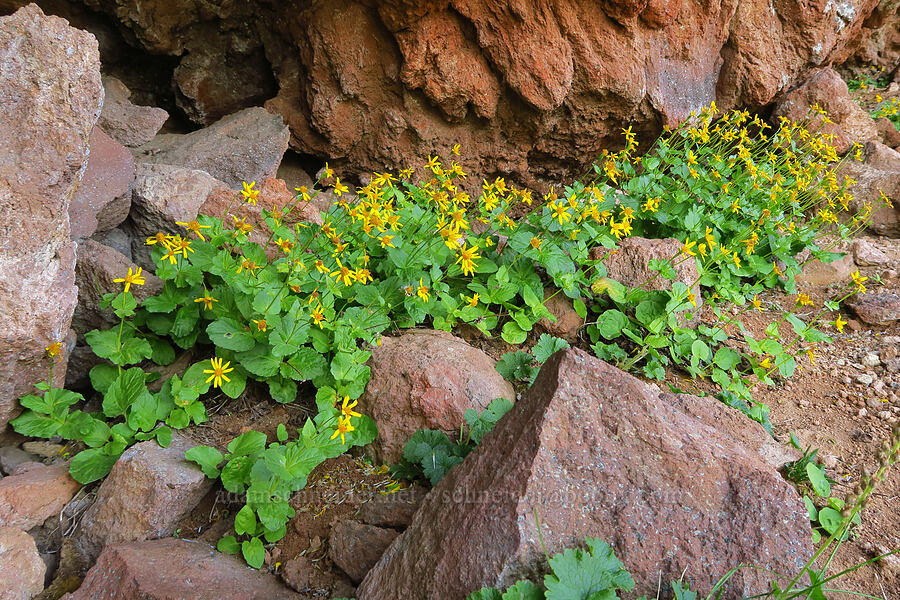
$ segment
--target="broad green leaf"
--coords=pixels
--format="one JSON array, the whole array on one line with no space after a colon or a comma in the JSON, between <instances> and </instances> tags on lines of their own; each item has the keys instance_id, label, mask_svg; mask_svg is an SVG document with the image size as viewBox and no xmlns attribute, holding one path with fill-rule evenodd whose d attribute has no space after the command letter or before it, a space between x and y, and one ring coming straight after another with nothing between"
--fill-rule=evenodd
<instances>
[{"instance_id":1,"label":"broad green leaf","mask_svg":"<svg viewBox=\"0 0 900 600\"><path fill-rule=\"evenodd\" d=\"M260 432L251 430L244 433L233 439L228 445L228 451L234 456L250 455L265 449L266 439L266 435Z\"/></svg>"},{"instance_id":2,"label":"broad green leaf","mask_svg":"<svg viewBox=\"0 0 900 600\"><path fill-rule=\"evenodd\" d=\"M527 332L522 329L515 321L506 322L502 328L501 337L508 343L516 345L523 343L527 337Z\"/></svg>"},{"instance_id":3,"label":"broad green leaf","mask_svg":"<svg viewBox=\"0 0 900 600\"><path fill-rule=\"evenodd\" d=\"M223 317L209 324L206 330L208 335L213 343L220 347L238 352L248 351L254 347L256 343L251 333L242 325L236 321L227 317Z\"/></svg>"},{"instance_id":4,"label":"broad green leaf","mask_svg":"<svg viewBox=\"0 0 900 600\"><path fill-rule=\"evenodd\" d=\"M217 550L224 553L233 555L240 553L241 548L235 536L228 535L220 539L216 546Z\"/></svg>"},{"instance_id":5,"label":"broad green leaf","mask_svg":"<svg viewBox=\"0 0 900 600\"><path fill-rule=\"evenodd\" d=\"M241 550L244 558L248 565L257 569L262 567L265 557L265 551L262 542L259 537L255 537L250 540L244 541L241 545Z\"/></svg>"},{"instance_id":6,"label":"broad green leaf","mask_svg":"<svg viewBox=\"0 0 900 600\"><path fill-rule=\"evenodd\" d=\"M609 340L615 339L621 335L622 331L628 323L628 319L620 310L606 310L599 316L597 326L600 333L603 337Z\"/></svg>"},{"instance_id":7,"label":"broad green leaf","mask_svg":"<svg viewBox=\"0 0 900 600\"><path fill-rule=\"evenodd\" d=\"M81 452L74 457L69 466L69 470L72 477L80 483L85 484L98 480L104 477L108 474L120 455L118 454L110 455L100 448L91 448Z\"/></svg>"},{"instance_id":8,"label":"broad green leaf","mask_svg":"<svg viewBox=\"0 0 900 600\"><path fill-rule=\"evenodd\" d=\"M254 512L249 505L244 505L235 516L234 525L235 532L239 535L254 535L257 530L257 520Z\"/></svg>"},{"instance_id":9,"label":"broad green leaf","mask_svg":"<svg viewBox=\"0 0 900 600\"><path fill-rule=\"evenodd\" d=\"M113 382L104 396L102 405L105 416L109 418L123 416L131 405L140 398L150 395L145 383L145 373L137 367L123 370Z\"/></svg>"},{"instance_id":10,"label":"broad green leaf","mask_svg":"<svg viewBox=\"0 0 900 600\"><path fill-rule=\"evenodd\" d=\"M194 446L185 452L185 458L197 463L201 468L206 476L212 479L216 479L220 476L218 466L222 461L224 457L217 449L209 446Z\"/></svg>"},{"instance_id":11,"label":"broad green leaf","mask_svg":"<svg viewBox=\"0 0 900 600\"><path fill-rule=\"evenodd\" d=\"M816 494L823 498L829 497L831 492L831 487L822 468L811 462L806 464L806 472L810 482Z\"/></svg>"}]
</instances>

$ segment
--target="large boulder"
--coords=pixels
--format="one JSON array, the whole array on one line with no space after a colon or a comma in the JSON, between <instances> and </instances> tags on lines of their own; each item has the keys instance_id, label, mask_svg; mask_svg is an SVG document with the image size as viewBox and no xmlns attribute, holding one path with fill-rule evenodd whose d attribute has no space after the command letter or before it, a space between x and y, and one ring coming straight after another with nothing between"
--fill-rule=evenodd
<instances>
[{"instance_id":1,"label":"large boulder","mask_svg":"<svg viewBox=\"0 0 900 600\"><path fill-rule=\"evenodd\" d=\"M129 268L135 268L131 260L123 254L112 248L91 239L85 239L78 246L76 268L76 282L78 286L78 305L73 316L72 329L80 336L93 329L107 329L120 322L110 308L100 308L103 294L122 291L122 283L114 283L114 279L124 277ZM130 291L138 302L163 290L163 281L151 273L142 273L145 279L145 284L131 286Z\"/></svg>"},{"instance_id":2,"label":"large boulder","mask_svg":"<svg viewBox=\"0 0 900 600\"><path fill-rule=\"evenodd\" d=\"M878 142L873 141L865 144L861 153L862 161L850 160L844 162L839 168L839 174L850 178L853 182L849 190L853 196L851 210L865 212L867 208L871 208L869 230L877 234L895 238L900 236L900 153ZM885 197L890 204L885 202Z\"/></svg>"},{"instance_id":3,"label":"large boulder","mask_svg":"<svg viewBox=\"0 0 900 600\"><path fill-rule=\"evenodd\" d=\"M46 16L33 3L0 20L0 140L0 216L4 225L0 237L0 319L0 429L20 411L16 398L32 391L35 382L49 378L50 366L44 348L67 337L78 294L74 282L74 245L70 240L68 210L87 160L90 134L100 112L102 99L97 42L93 36L70 27L64 19ZM65 379L65 360L61 360L52 374L60 386Z\"/></svg>"},{"instance_id":4,"label":"large boulder","mask_svg":"<svg viewBox=\"0 0 900 600\"><path fill-rule=\"evenodd\" d=\"M873 24L869 20L880 0L802 3L757 0L521 1L467 0L379 2L356 0L295 4L255 0L219 3L148 2L88 0L119 23L129 37L153 54L170 56L180 62L172 77L179 103L190 117L203 124L224 107L251 106L267 95L275 95L266 106L282 115L291 130L291 143L299 152L339 161L347 171L359 172L423 164L429 152L447 156L456 142L468 153L459 160L471 176L466 183L477 189L483 177L504 176L526 186L583 173L603 148L622 143L621 129L626 122L647 138L713 100L722 108L766 106L823 65L865 43L864 24L871 38Z\"/></svg>"},{"instance_id":5,"label":"large boulder","mask_svg":"<svg viewBox=\"0 0 900 600\"><path fill-rule=\"evenodd\" d=\"M126 148L95 126L90 137L90 155L82 181L69 207L70 234L73 239L90 237L96 232L103 233L116 227L127 218L131 206L130 185L135 177L135 163L131 154Z\"/></svg>"},{"instance_id":6,"label":"large boulder","mask_svg":"<svg viewBox=\"0 0 900 600\"><path fill-rule=\"evenodd\" d=\"M719 578L735 565L753 564L782 573L795 573L812 554L808 514L797 492L756 452L766 434L758 424L740 416L730 421L716 418L729 409L711 398L691 398L683 402L577 349L559 351L544 365L534 385L461 465L454 467L426 497L405 533L395 540L358 588L359 600L396 598L458 600L483 586L503 587L541 571L546 555L580 543L586 535L608 541L637 581L635 593L656 597L658 581L686 579L693 588L705 595ZM768 591L769 574L749 569L738 571L725 587L725 598L738 598Z\"/></svg>"},{"instance_id":7,"label":"large boulder","mask_svg":"<svg viewBox=\"0 0 900 600\"><path fill-rule=\"evenodd\" d=\"M492 400L500 397L515 400L515 390L494 368L495 362L483 352L450 333L436 330L413 330L394 338L384 337L381 346L374 349L370 360L371 378L359 403L359 411L374 418L380 434L368 448L374 459L388 463L397 462L402 456L402 448L411 435L420 429L439 429L453 438L458 436L466 409L484 410Z\"/></svg>"},{"instance_id":8,"label":"large boulder","mask_svg":"<svg viewBox=\"0 0 900 600\"><path fill-rule=\"evenodd\" d=\"M282 158L288 146L289 132L280 115L271 113L262 108L256 107L243 110L223 118L206 128L186 134L160 134L136 150L140 161L173 165L204 171L235 189L240 189L243 181L254 181L261 182L268 177L275 177Z\"/></svg>"},{"instance_id":9,"label":"large boulder","mask_svg":"<svg viewBox=\"0 0 900 600\"><path fill-rule=\"evenodd\" d=\"M849 94L847 84L834 69L826 68L814 74L800 86L782 97L776 105L772 117L774 121L783 116L792 121L809 121L809 128L836 136L831 140L838 154L843 154L856 142L862 143L879 139L878 132L875 122ZM827 112L828 122L823 121L822 117L809 111L814 105Z\"/></svg>"},{"instance_id":10,"label":"large boulder","mask_svg":"<svg viewBox=\"0 0 900 600\"><path fill-rule=\"evenodd\" d=\"M38 552L34 539L22 530L12 527L0 526L0 597L4 600L31 600L44 589L45 564Z\"/></svg>"},{"instance_id":11,"label":"large boulder","mask_svg":"<svg viewBox=\"0 0 900 600\"><path fill-rule=\"evenodd\" d=\"M168 600L178 598L190 598L194 600L299 600L303 597L287 589L272 575L247 567L241 558L221 553L201 542L168 538L160 540L116 545L105 550L88 573L78 591L63 596L63 600L93 600L99 598L115 598L119 600Z\"/></svg>"},{"instance_id":12,"label":"large boulder","mask_svg":"<svg viewBox=\"0 0 900 600\"><path fill-rule=\"evenodd\" d=\"M59 514L65 505L70 501L81 485L70 476L67 462L47 467L37 462L24 472L7 476L0 480L0 526L9 526L27 530L41 524L48 518Z\"/></svg>"},{"instance_id":13,"label":"large boulder","mask_svg":"<svg viewBox=\"0 0 900 600\"><path fill-rule=\"evenodd\" d=\"M126 542L139 541L169 536L175 531L179 523L199 502L214 484L197 466L184 458L184 453L195 444L183 435L177 433L168 447L162 448L153 440L136 444L124 452L99 488L96 501L84 514L77 535L83 549L93 557L97 557L105 546Z\"/></svg>"}]
</instances>

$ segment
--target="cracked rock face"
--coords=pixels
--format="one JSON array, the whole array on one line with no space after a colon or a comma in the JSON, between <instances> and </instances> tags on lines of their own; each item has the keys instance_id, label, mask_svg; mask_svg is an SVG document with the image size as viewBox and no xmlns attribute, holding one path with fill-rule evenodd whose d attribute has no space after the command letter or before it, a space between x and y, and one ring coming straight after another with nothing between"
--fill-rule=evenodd
<instances>
[{"instance_id":1,"label":"cracked rock face","mask_svg":"<svg viewBox=\"0 0 900 600\"><path fill-rule=\"evenodd\" d=\"M357 0L278 5L260 0L214 4L192 0L80 0L114 18L129 39L154 54L171 55L179 60L172 82L180 105L195 122L206 125L236 109L266 102L267 109L281 114L290 128L292 148L331 160L347 173L420 165L431 152L445 157L457 142L465 152L460 161L474 183L501 175L530 187L582 173L604 148L620 145L623 122L648 139L714 99L720 107L760 107L776 99L833 59L851 56L873 37L896 28L896 11L871 0L802 4L756 0L500 0L410 0L374 3Z\"/></svg>"}]
</instances>

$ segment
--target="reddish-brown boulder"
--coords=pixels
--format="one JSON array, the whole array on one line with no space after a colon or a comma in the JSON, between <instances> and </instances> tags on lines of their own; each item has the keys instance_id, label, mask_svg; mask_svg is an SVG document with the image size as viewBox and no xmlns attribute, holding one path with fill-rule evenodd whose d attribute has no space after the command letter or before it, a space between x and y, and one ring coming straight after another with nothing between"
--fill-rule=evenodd
<instances>
[{"instance_id":1,"label":"reddish-brown boulder","mask_svg":"<svg viewBox=\"0 0 900 600\"><path fill-rule=\"evenodd\" d=\"M186 134L160 134L135 151L146 153L139 156L141 161L158 164L174 165L185 168L204 171L234 189L240 189L243 181L261 182L268 177L275 177L282 158L288 146L289 132L280 115L270 113L259 107L245 109L224 117L208 127Z\"/></svg>"},{"instance_id":2,"label":"reddish-brown boulder","mask_svg":"<svg viewBox=\"0 0 900 600\"><path fill-rule=\"evenodd\" d=\"M4 224L0 238L0 322L4 337L0 343L0 429L20 411L16 398L32 391L33 384L48 377L50 362L45 356L45 347L66 339L78 295L74 283L74 245L70 240L68 206L80 183L81 169L87 159L90 135L102 103L97 42L93 36L73 28L63 19L47 16L33 3L6 17L0 17L0 140L0 218ZM54 371L57 385L64 383L66 362L64 355Z\"/></svg>"},{"instance_id":3,"label":"reddish-brown boulder","mask_svg":"<svg viewBox=\"0 0 900 600\"><path fill-rule=\"evenodd\" d=\"M165 539L111 546L103 552L88 573L78 591L62 596L66 600L93 600L99 598L115 598L119 600L168 600L178 598L190 598L194 600L299 600L303 598L283 586L274 576L248 567L241 558L221 553L201 542L169 538Z\"/></svg>"},{"instance_id":4,"label":"reddish-brown boulder","mask_svg":"<svg viewBox=\"0 0 900 600\"><path fill-rule=\"evenodd\" d=\"M23 531L14 527L8 527L0 526L0 591L0 597L4 600L31 600L44 589L44 579L46 567L37 549L34 539Z\"/></svg>"},{"instance_id":5,"label":"reddish-brown boulder","mask_svg":"<svg viewBox=\"0 0 900 600\"><path fill-rule=\"evenodd\" d=\"M86 239L79 243L77 251L76 274L76 282L78 286L78 304L73 316L72 327L79 336L93 329L106 329L119 322L111 310L100 308L103 294L122 291L122 284L113 281L124 277L129 268L136 268L128 258L116 250L91 239ZM148 297L160 293L164 283L152 273L144 272L145 284L131 286L130 291L139 302Z\"/></svg>"},{"instance_id":6,"label":"reddish-brown boulder","mask_svg":"<svg viewBox=\"0 0 900 600\"><path fill-rule=\"evenodd\" d=\"M427 496L406 532L396 539L357 590L360 600L396 598L458 600L483 586L504 587L541 569L546 551L552 554L592 536L607 540L638 583L633 593L656 597L658 581L686 579L698 592L707 593L720 576L736 565L752 563L783 573L795 573L812 554L808 516L799 495L756 451L755 442L748 448L739 441L767 436L759 425L740 417L737 432L693 417L708 410L699 406L687 411L669 395L577 349L561 351L548 360L531 389L461 464L449 472ZM768 590L769 575L750 569L739 571L726 585L724 598L737 598ZM720 408L713 398L694 398L693 404Z\"/></svg>"},{"instance_id":7,"label":"reddish-brown boulder","mask_svg":"<svg viewBox=\"0 0 900 600\"><path fill-rule=\"evenodd\" d=\"M69 207L70 234L73 239L90 237L96 232L106 232L118 226L127 218L131 204L129 188L135 177L135 164L131 153L123 146L111 138L99 128L94 126L90 140L90 153L87 166L80 185Z\"/></svg>"},{"instance_id":8,"label":"reddish-brown boulder","mask_svg":"<svg viewBox=\"0 0 900 600\"><path fill-rule=\"evenodd\" d=\"M900 145L900 133L892 121L891 121L885 117L880 117L875 121L880 141L888 147L895 149Z\"/></svg>"},{"instance_id":9,"label":"reddish-brown boulder","mask_svg":"<svg viewBox=\"0 0 900 600\"><path fill-rule=\"evenodd\" d=\"M863 212L871 208L869 230L877 234L892 237L900 237L900 154L881 143L872 141L865 144L862 153L863 161L847 160L839 167L839 174L850 178L853 182L850 188L853 199L850 209ZM889 201L890 205L885 202L885 198Z\"/></svg>"},{"instance_id":10,"label":"reddish-brown boulder","mask_svg":"<svg viewBox=\"0 0 900 600\"><path fill-rule=\"evenodd\" d=\"M68 462L47 467L39 463L22 463L14 474L0 479L0 526L9 526L27 530L41 524L48 518L58 514L74 495L81 485L70 476L68 470ZM32 465L32 468L24 469L27 465Z\"/></svg>"},{"instance_id":11,"label":"reddish-brown boulder","mask_svg":"<svg viewBox=\"0 0 900 600\"><path fill-rule=\"evenodd\" d=\"M360 506L358 518L364 523L381 527L405 528L410 524L415 513L428 491L427 489L420 486L413 486L384 496L379 495Z\"/></svg>"},{"instance_id":12,"label":"reddish-brown boulder","mask_svg":"<svg viewBox=\"0 0 900 600\"><path fill-rule=\"evenodd\" d=\"M264 0L210 4L199 10L190 2L92 2L127 29L127 35L153 53L181 57L173 81L181 107L201 123L227 107L247 106L274 94L265 106L281 114L290 127L292 145L301 152L333 160L349 173L421 165L429 152L447 156L455 142L463 145L462 167L473 175L467 184L476 188L483 177L503 176L528 186L583 173L603 148L622 144L621 127L631 124L646 138L687 117L690 112L714 100L722 107L760 107L772 102L816 69L866 43L863 32L880 1L769 4L762 0L556 0L552 1L414 0L375 3L358 0L276 5Z\"/></svg>"},{"instance_id":13,"label":"reddish-brown boulder","mask_svg":"<svg viewBox=\"0 0 900 600\"><path fill-rule=\"evenodd\" d=\"M483 410L494 399L501 397L515 400L515 390L494 368L495 362L486 354L447 332L432 330L411 330L395 338L385 337L381 346L374 349L370 360L371 378L363 395L359 400L359 411L374 418L380 434L368 448L375 460L390 463L397 462L402 456L402 448L410 436L419 429L439 429L453 437L458 436L465 409Z\"/></svg>"},{"instance_id":14,"label":"reddish-brown boulder","mask_svg":"<svg viewBox=\"0 0 900 600\"><path fill-rule=\"evenodd\" d=\"M179 523L197 504L214 484L197 466L184 458L184 452L195 444L183 435L176 433L170 446L162 449L155 440L139 443L126 450L99 488L96 501L84 514L77 534L78 540L87 553L96 557L104 547L113 544L159 538L171 535Z\"/></svg>"},{"instance_id":15,"label":"reddish-brown boulder","mask_svg":"<svg viewBox=\"0 0 900 600\"><path fill-rule=\"evenodd\" d=\"M548 288L545 292L544 307L556 318L553 322L547 317L541 318L537 325L551 335L562 338L571 342L576 339L584 321L575 310L572 299L568 298L562 291L554 288Z\"/></svg>"},{"instance_id":16,"label":"reddish-brown boulder","mask_svg":"<svg viewBox=\"0 0 900 600\"><path fill-rule=\"evenodd\" d=\"M773 120L783 117L796 122L809 121L808 129L835 135L832 143L839 154L843 154L856 142L862 143L878 139L878 132L874 120L857 103L850 95L845 81L834 70L827 68L814 74L799 87L791 91L779 100L772 115ZM827 112L827 122L820 115L809 112L813 105Z\"/></svg>"},{"instance_id":17,"label":"reddish-brown boulder","mask_svg":"<svg viewBox=\"0 0 900 600\"><path fill-rule=\"evenodd\" d=\"M870 325L886 325L900 320L900 296L892 292L875 293L871 291L863 294L856 294L847 300L847 304L862 321Z\"/></svg>"},{"instance_id":18,"label":"reddish-brown boulder","mask_svg":"<svg viewBox=\"0 0 900 600\"><path fill-rule=\"evenodd\" d=\"M333 562L347 574L354 583L359 583L377 562L387 548L399 534L396 530L357 522L352 520L340 521L333 526L329 538L329 556Z\"/></svg>"}]
</instances>

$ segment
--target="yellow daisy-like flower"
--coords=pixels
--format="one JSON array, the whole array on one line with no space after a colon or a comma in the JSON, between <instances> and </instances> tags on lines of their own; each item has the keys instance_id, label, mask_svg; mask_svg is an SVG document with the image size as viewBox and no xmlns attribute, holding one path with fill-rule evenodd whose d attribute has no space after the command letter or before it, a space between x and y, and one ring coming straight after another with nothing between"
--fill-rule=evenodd
<instances>
[{"instance_id":1,"label":"yellow daisy-like flower","mask_svg":"<svg viewBox=\"0 0 900 600\"><path fill-rule=\"evenodd\" d=\"M837 318L834 322L834 325L837 329L839 333L842 333L843 331L844 326L849 322L844 320L843 320L839 314Z\"/></svg>"},{"instance_id":2,"label":"yellow daisy-like flower","mask_svg":"<svg viewBox=\"0 0 900 600\"><path fill-rule=\"evenodd\" d=\"M341 281L345 286L349 287L356 279L356 272L348 267L344 266L338 257L337 261L338 269L330 273L330 277L335 277L337 281Z\"/></svg>"},{"instance_id":3,"label":"yellow daisy-like flower","mask_svg":"<svg viewBox=\"0 0 900 600\"><path fill-rule=\"evenodd\" d=\"M351 417L361 417L360 413L353 411L353 409L358 403L357 399L350 403L349 396L344 396L340 410L341 410L342 417L349 419Z\"/></svg>"},{"instance_id":4,"label":"yellow daisy-like flower","mask_svg":"<svg viewBox=\"0 0 900 600\"><path fill-rule=\"evenodd\" d=\"M211 228L207 225L200 225L198 221L193 220L188 222L176 222L176 225L182 226L198 235L201 240L206 241L206 239L203 235L200 230L204 228Z\"/></svg>"},{"instance_id":5,"label":"yellow daisy-like flower","mask_svg":"<svg viewBox=\"0 0 900 600\"><path fill-rule=\"evenodd\" d=\"M424 302L428 302L430 297L429 293L429 289L423 284L423 278L420 278L419 285L416 289L416 295L421 298Z\"/></svg>"},{"instance_id":6,"label":"yellow daisy-like flower","mask_svg":"<svg viewBox=\"0 0 900 600\"><path fill-rule=\"evenodd\" d=\"M796 302L798 306L814 306L814 303L808 295L804 293L799 293Z\"/></svg>"},{"instance_id":7,"label":"yellow daisy-like flower","mask_svg":"<svg viewBox=\"0 0 900 600\"><path fill-rule=\"evenodd\" d=\"M474 246L467 248L464 244L459 251L459 256L456 263L461 265L461 269L464 275L473 275L476 266L474 260L482 257L477 253L479 249L478 246Z\"/></svg>"},{"instance_id":8,"label":"yellow daisy-like flower","mask_svg":"<svg viewBox=\"0 0 900 600\"><path fill-rule=\"evenodd\" d=\"M323 322L326 321L323 311L323 307L320 303L311 313L311 319L315 325L317 325L321 330L323 327Z\"/></svg>"},{"instance_id":9,"label":"yellow daisy-like flower","mask_svg":"<svg viewBox=\"0 0 900 600\"><path fill-rule=\"evenodd\" d=\"M45 348L45 351L50 358L54 357L58 355L61 351L61 342L56 342Z\"/></svg>"},{"instance_id":10,"label":"yellow daisy-like flower","mask_svg":"<svg viewBox=\"0 0 900 600\"><path fill-rule=\"evenodd\" d=\"M686 240L683 245L682 250L681 248L681 253L687 256L693 256L691 257L698 255L692 249L697 243L696 241Z\"/></svg>"},{"instance_id":11,"label":"yellow daisy-like flower","mask_svg":"<svg viewBox=\"0 0 900 600\"><path fill-rule=\"evenodd\" d=\"M344 418L339 418L338 425L330 439L334 439L340 436L342 445L346 444L345 443L345 435L350 432L356 429L351 425L349 416Z\"/></svg>"},{"instance_id":12,"label":"yellow daisy-like flower","mask_svg":"<svg viewBox=\"0 0 900 600\"><path fill-rule=\"evenodd\" d=\"M862 276L858 270L851 273L853 284L857 285L859 293L866 293L866 287L862 284L869 278Z\"/></svg>"},{"instance_id":13,"label":"yellow daisy-like flower","mask_svg":"<svg viewBox=\"0 0 900 600\"><path fill-rule=\"evenodd\" d=\"M468 306L473 307L477 306L480 298L480 294L476 293L469 297L463 296L464 300L466 300Z\"/></svg>"},{"instance_id":14,"label":"yellow daisy-like flower","mask_svg":"<svg viewBox=\"0 0 900 600\"><path fill-rule=\"evenodd\" d=\"M260 190L254 188L256 183L255 180L249 184L244 181L242 184L242 189L240 193L243 197L246 203L250 203L256 205Z\"/></svg>"},{"instance_id":15,"label":"yellow daisy-like flower","mask_svg":"<svg viewBox=\"0 0 900 600\"><path fill-rule=\"evenodd\" d=\"M267 329L267 323L265 319L260 320L252 319L253 323L257 325L257 330L261 332L265 332Z\"/></svg>"},{"instance_id":16,"label":"yellow daisy-like flower","mask_svg":"<svg viewBox=\"0 0 900 600\"><path fill-rule=\"evenodd\" d=\"M118 278L113 280L114 283L125 283L124 291L128 292L131 285L145 285L145 278L141 275L142 271L142 267L138 267L134 272L130 266L127 273L124 278Z\"/></svg>"},{"instance_id":17,"label":"yellow daisy-like flower","mask_svg":"<svg viewBox=\"0 0 900 600\"><path fill-rule=\"evenodd\" d=\"M204 310L212 310L212 302L218 302L218 300L214 298L207 292L204 296L194 299L194 303L204 303Z\"/></svg>"},{"instance_id":18,"label":"yellow daisy-like flower","mask_svg":"<svg viewBox=\"0 0 900 600\"><path fill-rule=\"evenodd\" d=\"M212 382L214 388L221 388L222 382L230 382L231 380L225 375L235 369L230 367L229 369L230 361L223 363L223 359L215 357L210 360L212 369L209 369L202 371L206 374L211 374L209 378L205 381L207 383Z\"/></svg>"}]
</instances>

